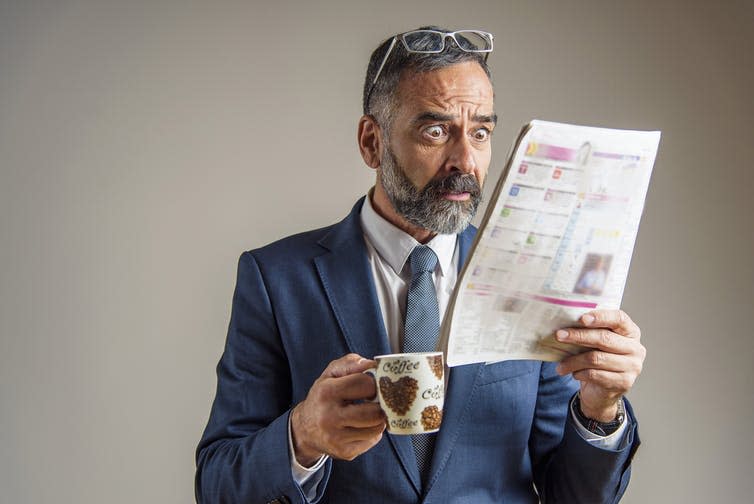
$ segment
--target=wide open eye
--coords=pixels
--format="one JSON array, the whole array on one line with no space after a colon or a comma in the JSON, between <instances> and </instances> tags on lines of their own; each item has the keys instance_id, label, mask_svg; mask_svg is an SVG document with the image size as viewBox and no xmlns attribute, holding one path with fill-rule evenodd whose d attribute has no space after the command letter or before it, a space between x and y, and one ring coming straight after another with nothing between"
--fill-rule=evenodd
<instances>
[{"instance_id":1,"label":"wide open eye","mask_svg":"<svg viewBox=\"0 0 754 504\"><path fill-rule=\"evenodd\" d=\"M473 139L479 142L483 142L488 140L491 134L491 131L487 128L480 128L473 132Z\"/></svg>"},{"instance_id":2,"label":"wide open eye","mask_svg":"<svg viewBox=\"0 0 754 504\"><path fill-rule=\"evenodd\" d=\"M431 125L423 130L424 135L434 140L440 139L444 137L445 131L443 127L439 125Z\"/></svg>"}]
</instances>

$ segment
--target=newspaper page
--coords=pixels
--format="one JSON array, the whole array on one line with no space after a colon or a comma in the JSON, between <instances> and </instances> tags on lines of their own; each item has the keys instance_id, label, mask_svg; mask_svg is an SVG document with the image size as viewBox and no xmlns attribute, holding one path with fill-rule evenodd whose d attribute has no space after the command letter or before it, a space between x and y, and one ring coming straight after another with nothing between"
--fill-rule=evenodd
<instances>
[{"instance_id":1,"label":"newspaper page","mask_svg":"<svg viewBox=\"0 0 754 504\"><path fill-rule=\"evenodd\" d=\"M570 125L536 120L523 128L498 182L473 246L449 303L441 332L439 348L446 352L446 361L450 366L513 359L557 361L586 349L557 342L553 335L557 329L574 325L582 314L596 308L618 309L620 305L648 185L660 138L660 132L629 131Z\"/></svg>"}]
</instances>

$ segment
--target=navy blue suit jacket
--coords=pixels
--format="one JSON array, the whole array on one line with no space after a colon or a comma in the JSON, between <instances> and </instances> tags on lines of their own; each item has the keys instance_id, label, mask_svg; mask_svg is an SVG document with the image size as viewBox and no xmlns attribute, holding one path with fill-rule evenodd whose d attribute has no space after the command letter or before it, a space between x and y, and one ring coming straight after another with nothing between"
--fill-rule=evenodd
<instances>
[{"instance_id":1,"label":"navy blue suit jacket","mask_svg":"<svg viewBox=\"0 0 754 504\"><path fill-rule=\"evenodd\" d=\"M390 352L360 224L361 199L344 221L329 227L293 236L241 256L226 346L217 368L218 386L209 421L197 451L196 496L201 504L230 503L307 502L291 476L287 428L290 409L305 398L310 387L330 361L352 352L369 357ZM616 451L598 449L585 442L574 429L568 414L568 402L579 386L571 377L559 377L552 363L520 360L454 367L450 372L442 427L437 438L428 484L422 488L410 437L385 434L375 447L352 461L328 460L317 498L329 503L414 503L421 502L476 503L617 503L629 479L629 462L638 443L633 420L626 448ZM470 229L459 235L460 265L464 261L476 230Z\"/></svg>"}]
</instances>

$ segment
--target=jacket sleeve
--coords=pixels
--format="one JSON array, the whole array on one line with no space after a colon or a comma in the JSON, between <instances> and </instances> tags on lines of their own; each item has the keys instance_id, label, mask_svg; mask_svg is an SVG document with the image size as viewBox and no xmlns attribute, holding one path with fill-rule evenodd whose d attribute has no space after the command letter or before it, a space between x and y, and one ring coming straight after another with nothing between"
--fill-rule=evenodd
<instances>
[{"instance_id":1,"label":"jacket sleeve","mask_svg":"<svg viewBox=\"0 0 754 504\"><path fill-rule=\"evenodd\" d=\"M252 253L246 252L240 258L235 292L233 298L231 318L224 352L217 367L217 389L208 424L197 449L197 467L195 485L196 499L199 504L289 502L307 502L301 489L293 480L289 454L287 425L291 407L291 374L279 333L274 311L259 267ZM325 467L326 473L319 487L324 489L332 463Z\"/></svg>"},{"instance_id":2,"label":"jacket sleeve","mask_svg":"<svg viewBox=\"0 0 754 504\"><path fill-rule=\"evenodd\" d=\"M574 502L596 504L618 503L630 479L630 462L639 444L637 425L630 404L625 401L629 424L620 449L612 450L599 448L585 440L575 428L573 419L567 406L579 385L570 377L562 377L557 374L553 363L543 363L540 373L540 382L536 412L529 443L532 456L535 484L542 503L547 504Z\"/></svg>"}]
</instances>

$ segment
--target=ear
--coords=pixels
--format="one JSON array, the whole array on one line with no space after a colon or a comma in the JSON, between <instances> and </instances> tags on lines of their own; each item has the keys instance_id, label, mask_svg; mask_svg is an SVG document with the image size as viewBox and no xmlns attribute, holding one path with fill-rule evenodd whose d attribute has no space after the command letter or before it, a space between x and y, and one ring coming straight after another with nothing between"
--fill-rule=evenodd
<instances>
[{"instance_id":1,"label":"ear","mask_svg":"<svg viewBox=\"0 0 754 504\"><path fill-rule=\"evenodd\" d=\"M364 115L359 119L358 130L358 142L361 155L367 165L376 170L381 164L382 143L382 131L379 125L373 116L369 115Z\"/></svg>"}]
</instances>

